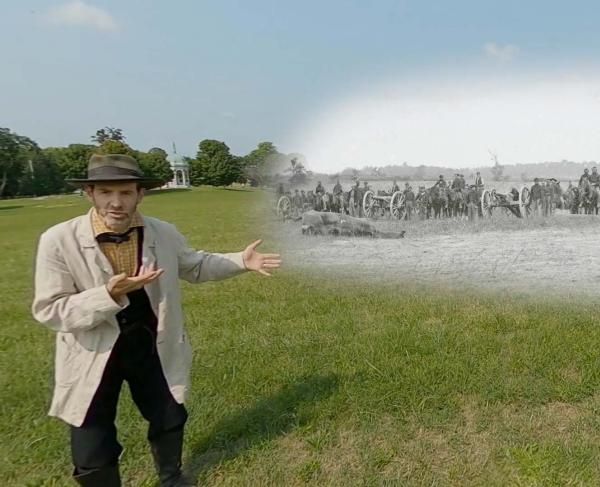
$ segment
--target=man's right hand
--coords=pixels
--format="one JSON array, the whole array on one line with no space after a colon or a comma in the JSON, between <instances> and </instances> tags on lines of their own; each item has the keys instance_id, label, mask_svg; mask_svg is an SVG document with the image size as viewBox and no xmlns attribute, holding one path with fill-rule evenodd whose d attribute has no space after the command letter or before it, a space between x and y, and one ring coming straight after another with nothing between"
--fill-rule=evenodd
<instances>
[{"instance_id":1,"label":"man's right hand","mask_svg":"<svg viewBox=\"0 0 600 487\"><path fill-rule=\"evenodd\" d=\"M163 269L156 269L154 265L150 267L142 267L138 275L133 277L129 277L124 273L119 274L111 277L106 285L108 293L117 302L128 293L142 288L147 284L155 280L163 273Z\"/></svg>"}]
</instances>

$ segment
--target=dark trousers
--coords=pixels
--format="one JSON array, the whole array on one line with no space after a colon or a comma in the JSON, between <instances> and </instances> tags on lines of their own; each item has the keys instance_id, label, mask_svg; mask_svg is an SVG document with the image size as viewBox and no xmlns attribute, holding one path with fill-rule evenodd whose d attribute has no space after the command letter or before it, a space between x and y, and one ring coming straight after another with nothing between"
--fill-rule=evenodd
<instances>
[{"instance_id":1,"label":"dark trousers","mask_svg":"<svg viewBox=\"0 0 600 487\"><path fill-rule=\"evenodd\" d=\"M95 469L117 464L122 448L118 442L115 421L118 399L123 382L127 381L134 401L142 415L149 423L148 438L151 442L165 433L183 428L187 418L187 413L183 405L175 402L165 379L156 349L155 321L146 319L144 324L127 322L127 328L123 328L109 358L102 378L82 426L78 427L71 427L71 442L72 460L78 472Z\"/></svg>"}]
</instances>

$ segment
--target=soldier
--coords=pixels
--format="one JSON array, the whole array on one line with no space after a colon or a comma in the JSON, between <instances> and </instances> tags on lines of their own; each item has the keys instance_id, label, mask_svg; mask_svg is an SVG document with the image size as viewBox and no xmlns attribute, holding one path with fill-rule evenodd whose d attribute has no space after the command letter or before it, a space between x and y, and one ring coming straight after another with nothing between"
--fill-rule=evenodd
<instances>
[{"instance_id":1,"label":"soldier","mask_svg":"<svg viewBox=\"0 0 600 487\"><path fill-rule=\"evenodd\" d=\"M473 221L477 220L479 214L478 209L479 204L478 189L476 184L474 184L469 186L469 189L467 195L467 203L468 217L469 221Z\"/></svg>"},{"instance_id":2,"label":"soldier","mask_svg":"<svg viewBox=\"0 0 600 487\"><path fill-rule=\"evenodd\" d=\"M411 186L407 183L405 183L406 188L403 192L405 199L405 203L406 213L405 217L407 220L411 220L414 207L415 199L415 195L413 191Z\"/></svg>"},{"instance_id":3,"label":"soldier","mask_svg":"<svg viewBox=\"0 0 600 487\"><path fill-rule=\"evenodd\" d=\"M280 197L284 195L284 187L282 183L279 183L279 184L276 191L277 200L279 200Z\"/></svg>"},{"instance_id":4,"label":"soldier","mask_svg":"<svg viewBox=\"0 0 600 487\"><path fill-rule=\"evenodd\" d=\"M451 189L456 191L461 189L461 185L460 174L458 173L456 173L451 185Z\"/></svg>"},{"instance_id":5,"label":"soldier","mask_svg":"<svg viewBox=\"0 0 600 487\"><path fill-rule=\"evenodd\" d=\"M541 210L543 206L543 194L542 187L539 183L539 178L535 178L534 183L531 187L530 192L531 199L531 203L532 210L534 214L539 216Z\"/></svg>"},{"instance_id":6,"label":"soldier","mask_svg":"<svg viewBox=\"0 0 600 487\"><path fill-rule=\"evenodd\" d=\"M298 189L295 189L295 192L293 198L294 215L298 217L300 213L302 208L302 198L300 194Z\"/></svg>"},{"instance_id":7,"label":"soldier","mask_svg":"<svg viewBox=\"0 0 600 487\"><path fill-rule=\"evenodd\" d=\"M590 174L588 179L590 183L595 184L597 184L596 185L600 183L600 174L598 174L596 166L592 168L592 173Z\"/></svg>"},{"instance_id":8,"label":"soldier","mask_svg":"<svg viewBox=\"0 0 600 487\"><path fill-rule=\"evenodd\" d=\"M478 191L483 190L484 184L483 180L479 171L477 171L476 174L475 182L475 186Z\"/></svg>"},{"instance_id":9,"label":"soldier","mask_svg":"<svg viewBox=\"0 0 600 487\"><path fill-rule=\"evenodd\" d=\"M400 187L398 186L396 178L394 178L393 181L392 188L391 190L392 194L396 192L400 191Z\"/></svg>"},{"instance_id":10,"label":"soldier","mask_svg":"<svg viewBox=\"0 0 600 487\"><path fill-rule=\"evenodd\" d=\"M306 195L305 190L301 190L301 205L302 211L305 211L307 206L307 199Z\"/></svg>"},{"instance_id":11,"label":"soldier","mask_svg":"<svg viewBox=\"0 0 600 487\"><path fill-rule=\"evenodd\" d=\"M364 181L362 191L363 191L363 195L368 191L370 191L370 188L367 181Z\"/></svg>"},{"instance_id":12,"label":"soldier","mask_svg":"<svg viewBox=\"0 0 600 487\"><path fill-rule=\"evenodd\" d=\"M357 179L355 185L352 189L354 198L354 215L352 216L361 217L362 215L362 191L360 185L360 180Z\"/></svg>"},{"instance_id":13,"label":"soldier","mask_svg":"<svg viewBox=\"0 0 600 487\"><path fill-rule=\"evenodd\" d=\"M419 190L415 197L415 203L418 207L419 220L423 220L427 217L428 199L428 194L426 190L425 186L419 186Z\"/></svg>"},{"instance_id":14,"label":"soldier","mask_svg":"<svg viewBox=\"0 0 600 487\"><path fill-rule=\"evenodd\" d=\"M314 210L315 208L316 199L314 194L312 190L308 190L306 198L307 202L307 206L311 209Z\"/></svg>"},{"instance_id":15,"label":"soldier","mask_svg":"<svg viewBox=\"0 0 600 487\"><path fill-rule=\"evenodd\" d=\"M465 181L465 176L462 174L460 174L461 190L466 190L467 188L466 179Z\"/></svg>"},{"instance_id":16,"label":"soldier","mask_svg":"<svg viewBox=\"0 0 600 487\"><path fill-rule=\"evenodd\" d=\"M336 211L342 213L344 206L343 189L338 178L333 190L333 204Z\"/></svg>"},{"instance_id":17,"label":"soldier","mask_svg":"<svg viewBox=\"0 0 600 487\"><path fill-rule=\"evenodd\" d=\"M315 194L318 196L323 196L321 195L325 194L325 190L323 186L322 185L321 181L318 181L318 182L317 186L315 190Z\"/></svg>"},{"instance_id":18,"label":"soldier","mask_svg":"<svg viewBox=\"0 0 600 487\"><path fill-rule=\"evenodd\" d=\"M442 175L440 175L438 180L435 184L434 186L438 186L442 189L446 189L447 185L446 181L444 180L444 176Z\"/></svg>"},{"instance_id":19,"label":"soldier","mask_svg":"<svg viewBox=\"0 0 600 487\"><path fill-rule=\"evenodd\" d=\"M337 196L343 193L343 189L340 183L339 179L337 179L337 181L333 189L333 195L336 196Z\"/></svg>"},{"instance_id":20,"label":"soldier","mask_svg":"<svg viewBox=\"0 0 600 487\"><path fill-rule=\"evenodd\" d=\"M552 188L548 179L546 179L542 188L543 200L543 212L544 216L549 216L553 213L552 206L552 198L553 194Z\"/></svg>"},{"instance_id":21,"label":"soldier","mask_svg":"<svg viewBox=\"0 0 600 487\"><path fill-rule=\"evenodd\" d=\"M580 188L583 184L584 179L590 180L589 179L589 172L587 168L586 169L585 167L584 172L580 178L578 187L579 186Z\"/></svg>"}]
</instances>

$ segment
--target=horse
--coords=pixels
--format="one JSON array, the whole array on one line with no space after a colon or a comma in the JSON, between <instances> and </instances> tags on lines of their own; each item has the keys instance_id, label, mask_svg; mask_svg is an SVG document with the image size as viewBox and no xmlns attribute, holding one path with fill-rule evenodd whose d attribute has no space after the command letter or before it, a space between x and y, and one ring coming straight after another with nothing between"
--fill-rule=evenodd
<instances>
[{"instance_id":1,"label":"horse","mask_svg":"<svg viewBox=\"0 0 600 487\"><path fill-rule=\"evenodd\" d=\"M415 199L415 211L418 216L419 220L424 220L429 218L429 214L430 206L429 200L430 200L429 194L426 190L424 193L418 193Z\"/></svg>"},{"instance_id":2,"label":"horse","mask_svg":"<svg viewBox=\"0 0 600 487\"><path fill-rule=\"evenodd\" d=\"M464 194L461 189L455 189L449 191L448 195L449 199L449 212L450 216L455 217L460 217L464 216L466 208L466 203L465 199Z\"/></svg>"},{"instance_id":3,"label":"horse","mask_svg":"<svg viewBox=\"0 0 600 487\"><path fill-rule=\"evenodd\" d=\"M445 212L448 206L448 202L447 195L445 190L436 185L429 189L429 199L431 207L434 212L433 218L442 218L442 216Z\"/></svg>"}]
</instances>

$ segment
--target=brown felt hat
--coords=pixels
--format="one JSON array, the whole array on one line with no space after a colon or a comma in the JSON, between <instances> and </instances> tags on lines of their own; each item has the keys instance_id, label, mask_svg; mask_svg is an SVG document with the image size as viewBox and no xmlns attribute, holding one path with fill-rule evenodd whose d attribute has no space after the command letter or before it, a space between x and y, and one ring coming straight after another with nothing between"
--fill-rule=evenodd
<instances>
[{"instance_id":1,"label":"brown felt hat","mask_svg":"<svg viewBox=\"0 0 600 487\"><path fill-rule=\"evenodd\" d=\"M137 161L131 156L119 154L111 154L103 155L93 154L88 162L87 179L68 179L65 181L72 185L79 187L101 182L136 182L141 188L150 189L162 186L165 182L159 179L144 177Z\"/></svg>"}]
</instances>

